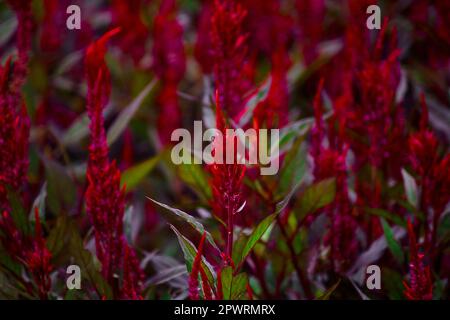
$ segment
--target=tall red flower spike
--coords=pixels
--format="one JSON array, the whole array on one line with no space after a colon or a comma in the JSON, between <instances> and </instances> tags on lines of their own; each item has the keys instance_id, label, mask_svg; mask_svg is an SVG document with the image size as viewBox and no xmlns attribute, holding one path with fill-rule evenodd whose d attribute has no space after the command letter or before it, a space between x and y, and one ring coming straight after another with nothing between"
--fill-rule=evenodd
<instances>
[{"instance_id":1,"label":"tall red flower spike","mask_svg":"<svg viewBox=\"0 0 450 320\"><path fill-rule=\"evenodd\" d=\"M324 242L330 246L330 250L331 260L334 271L340 273L345 272L357 255L358 249L358 244L355 233L357 223L351 213L351 204L348 195L347 179L348 179L346 160L348 147L342 142L342 135L335 135L335 132L326 127L326 123L323 119L323 109L321 97L324 83L323 78L319 83L314 101L314 106L315 124L312 131L311 154L314 160L314 177L316 181L334 177L336 178L336 193L335 200L329 205L325 209L329 217L330 223L329 231L326 235ZM335 123L336 119L331 118L329 127L335 127ZM328 143L327 148L325 145L325 138Z\"/></svg>"},{"instance_id":2,"label":"tall red flower spike","mask_svg":"<svg viewBox=\"0 0 450 320\"><path fill-rule=\"evenodd\" d=\"M244 32L243 25L247 12L236 0L226 0L222 1L216 0L213 13L211 31L214 56L214 73L216 88L219 93L219 102L223 109L231 118L235 118L242 110L244 101L243 96L246 92L248 88L244 73L247 60L247 40L248 36Z\"/></svg>"},{"instance_id":3,"label":"tall red flower spike","mask_svg":"<svg viewBox=\"0 0 450 320\"><path fill-rule=\"evenodd\" d=\"M31 0L22 0L18 1L8 1L15 12L18 20L18 26L16 40L18 55L13 63L11 57L5 62L4 66L0 66L0 211L9 209L7 202L7 187L11 187L14 191L18 191L25 184L28 167L28 142L30 122L26 110L21 92L22 87L25 82L28 70L28 54L31 44L32 25Z\"/></svg>"},{"instance_id":4,"label":"tall red flower spike","mask_svg":"<svg viewBox=\"0 0 450 320\"><path fill-rule=\"evenodd\" d=\"M61 30L64 30L65 26L65 16L61 13L66 12L60 6L61 0L44 0L43 3L44 11L45 11L43 20L42 25L42 29L40 41L40 45L43 50L48 52L52 52L56 51L60 48L62 43L62 39Z\"/></svg>"},{"instance_id":5,"label":"tall red flower spike","mask_svg":"<svg viewBox=\"0 0 450 320\"><path fill-rule=\"evenodd\" d=\"M183 31L182 27L176 18L177 7L175 0L162 0L158 14L155 19L153 33L154 40L153 55L153 70L161 82L161 90L158 94L156 100L160 108L157 123L159 137L163 145L170 143L170 139L172 132L176 129L181 127L181 112L178 100L177 92L177 88L184 75L186 66L186 60L183 42Z\"/></svg>"},{"instance_id":6,"label":"tall red flower spike","mask_svg":"<svg viewBox=\"0 0 450 320\"><path fill-rule=\"evenodd\" d=\"M18 229L9 213L4 211L0 220L0 225L3 235L0 235L0 240L3 246L13 259L23 264L26 269L30 274L36 285L38 295L40 299L48 299L48 294L51 287L51 283L50 274L53 269L51 262L51 254L46 246L46 242L43 236L38 209L36 207L34 212L35 222L35 227L34 236L25 235ZM27 288L31 294L30 290Z\"/></svg>"},{"instance_id":7,"label":"tall red flower spike","mask_svg":"<svg viewBox=\"0 0 450 320\"><path fill-rule=\"evenodd\" d=\"M86 193L86 210L92 222L94 230L97 255L102 265L102 274L114 289L114 275L119 274L125 264L125 269L139 269L135 262L134 253L130 253L123 235L124 189L120 187L120 173L114 161L110 162L108 155L109 150L107 145L102 113L108 101L111 88L109 71L104 60L107 41L121 30L113 29L89 46L86 53L86 74L88 85L88 96L87 107L90 121L91 142L89 148L89 158L87 171L88 187ZM138 278L128 274L124 276L125 289L127 298L133 298L139 295ZM137 281L131 284L130 280ZM120 296L116 289L116 294Z\"/></svg>"},{"instance_id":8,"label":"tall red flower spike","mask_svg":"<svg viewBox=\"0 0 450 320\"><path fill-rule=\"evenodd\" d=\"M135 65L138 65L145 53L145 44L150 34L150 33L147 27L143 22L141 16L141 11L144 1L142 0L125 1L119 0L114 0L112 3L112 13L115 24L124 30L129 30L129 32L124 32L118 36L118 43L122 50L131 56Z\"/></svg>"},{"instance_id":9,"label":"tall red flower spike","mask_svg":"<svg viewBox=\"0 0 450 320\"><path fill-rule=\"evenodd\" d=\"M195 57L197 61L200 65L204 74L211 74L213 70L214 64L214 53L212 45L211 29L212 25L211 17L213 13L213 0L202 0L201 10L197 19L198 23L197 28L197 36L194 53Z\"/></svg>"},{"instance_id":10,"label":"tall red flower spike","mask_svg":"<svg viewBox=\"0 0 450 320\"><path fill-rule=\"evenodd\" d=\"M432 300L433 296L433 286L430 268L426 263L426 259L424 253L420 252L417 243L416 236L414 232L413 226L410 220L408 220L408 230L410 250L409 275L410 276L409 283L404 282L405 289L404 293L408 300Z\"/></svg>"},{"instance_id":11,"label":"tall red flower spike","mask_svg":"<svg viewBox=\"0 0 450 320\"><path fill-rule=\"evenodd\" d=\"M264 125L268 128L275 128L285 126L288 120L288 112L289 96L287 78L287 72L290 65L290 60L284 49L280 49L280 51L274 53L272 57L271 85L266 99L257 105L254 111L253 120L255 129L261 129Z\"/></svg>"},{"instance_id":12,"label":"tall red flower spike","mask_svg":"<svg viewBox=\"0 0 450 320\"><path fill-rule=\"evenodd\" d=\"M296 8L298 13L299 35L299 43L301 44L304 58L306 64L312 63L318 56L318 46L323 38L323 23L325 15L325 0L296 0Z\"/></svg>"},{"instance_id":13,"label":"tall red flower spike","mask_svg":"<svg viewBox=\"0 0 450 320\"><path fill-rule=\"evenodd\" d=\"M121 296L122 299L131 300L142 300L142 296L141 293L142 289L140 284L144 279L144 275L139 265L139 262L133 249L126 245L125 246L125 251L123 265L123 280Z\"/></svg>"},{"instance_id":14,"label":"tall red flower spike","mask_svg":"<svg viewBox=\"0 0 450 320\"><path fill-rule=\"evenodd\" d=\"M237 154L236 150L238 141L238 137L233 135L227 135L227 126L219 100L219 94L216 92L216 127L222 134L222 139L223 143L217 142L213 148L214 155L217 161L210 165L210 169L212 176L210 183L212 189L213 199L211 203L215 217L216 216L226 223L226 237L225 264L232 264L231 257L233 242L234 216L242 205L242 181L244 177L246 169L245 165L238 163ZM226 152L232 151L230 147L234 147L234 159L233 163L226 163Z\"/></svg>"},{"instance_id":15,"label":"tall red flower spike","mask_svg":"<svg viewBox=\"0 0 450 320\"><path fill-rule=\"evenodd\" d=\"M430 255L430 259L433 261L436 247L437 230L439 222L447 204L450 200L450 152L441 157L439 150L439 143L436 136L428 127L428 109L426 104L424 95L422 93L421 98L422 113L419 131L410 135L409 140L409 159L412 167L419 177L418 182L421 189L419 205L421 211L426 215L427 223L424 223L425 231L425 247L428 251Z\"/></svg>"},{"instance_id":16,"label":"tall red flower spike","mask_svg":"<svg viewBox=\"0 0 450 320\"><path fill-rule=\"evenodd\" d=\"M25 254L24 261L38 288L38 292L40 299L47 299L51 286L50 274L53 269L51 262L51 253L47 248L45 239L43 238L38 208L35 208L35 232L34 237L31 241L31 245Z\"/></svg>"}]
</instances>

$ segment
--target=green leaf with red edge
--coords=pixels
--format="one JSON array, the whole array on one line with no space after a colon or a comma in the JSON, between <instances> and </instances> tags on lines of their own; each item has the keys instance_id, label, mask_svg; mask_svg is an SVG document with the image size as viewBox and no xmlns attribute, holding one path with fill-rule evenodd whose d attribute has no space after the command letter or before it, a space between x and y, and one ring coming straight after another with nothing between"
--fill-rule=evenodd
<instances>
[{"instance_id":1,"label":"green leaf with red edge","mask_svg":"<svg viewBox=\"0 0 450 320\"><path fill-rule=\"evenodd\" d=\"M271 86L272 80L270 75L259 87L248 99L243 109L244 111L240 117L239 122L239 127L243 127L250 122L253 117L253 113L257 105L262 101L266 99Z\"/></svg>"},{"instance_id":2,"label":"green leaf with red edge","mask_svg":"<svg viewBox=\"0 0 450 320\"><path fill-rule=\"evenodd\" d=\"M418 187L415 180L406 170L402 168L401 172L402 174L405 193L409 203L415 207L413 208L418 208L419 202L419 192Z\"/></svg>"},{"instance_id":3,"label":"green leaf with red edge","mask_svg":"<svg viewBox=\"0 0 450 320\"><path fill-rule=\"evenodd\" d=\"M197 254L197 250L193 243L183 235L172 225L170 225L171 229L173 230L177 237L181 248L183 252L188 272L189 274L192 270L192 268L195 257ZM215 272L212 266L208 263L204 257L202 257L202 266L205 272L210 283L211 287L213 287L215 282L214 280L216 277Z\"/></svg>"},{"instance_id":4,"label":"green leaf with red edge","mask_svg":"<svg viewBox=\"0 0 450 320\"><path fill-rule=\"evenodd\" d=\"M279 186L277 192L278 194L283 195L287 193L292 187L300 183L304 177L306 172L306 157L307 153L305 149L302 147L304 138L302 137L297 140L287 154L283 162L283 166L281 170L280 175Z\"/></svg>"},{"instance_id":5,"label":"green leaf with red edge","mask_svg":"<svg viewBox=\"0 0 450 320\"><path fill-rule=\"evenodd\" d=\"M159 202L149 197L146 198L148 199L162 207L166 209L170 212L174 214L178 217L182 219L186 222L201 234L206 233L206 238L211 245L218 251L220 251L220 250L214 241L213 237L212 236L204 227L202 223L201 223L196 219L192 216L185 212L181 210Z\"/></svg>"},{"instance_id":6,"label":"green leaf with red edge","mask_svg":"<svg viewBox=\"0 0 450 320\"><path fill-rule=\"evenodd\" d=\"M313 213L319 209L324 207L329 204L334 200L336 192L336 187L335 178L330 178L318 182L306 188L296 205L296 212L301 219L304 215Z\"/></svg>"},{"instance_id":7,"label":"green leaf with red edge","mask_svg":"<svg viewBox=\"0 0 450 320\"><path fill-rule=\"evenodd\" d=\"M107 133L107 137L108 145L113 144L116 140L122 133L127 127L129 123L140 107L145 99L155 86L157 81L158 80L154 79L147 84L139 94L131 101L129 105L125 107L122 111L117 117L114 123L112 124Z\"/></svg>"},{"instance_id":8,"label":"green leaf with red edge","mask_svg":"<svg viewBox=\"0 0 450 320\"><path fill-rule=\"evenodd\" d=\"M253 248L269 228L274 221L278 213L275 213L268 216L262 221L258 225L253 231L246 241L245 245L243 245L242 252L240 256L236 256L236 261L234 261L236 266L240 266L244 261Z\"/></svg>"}]
</instances>

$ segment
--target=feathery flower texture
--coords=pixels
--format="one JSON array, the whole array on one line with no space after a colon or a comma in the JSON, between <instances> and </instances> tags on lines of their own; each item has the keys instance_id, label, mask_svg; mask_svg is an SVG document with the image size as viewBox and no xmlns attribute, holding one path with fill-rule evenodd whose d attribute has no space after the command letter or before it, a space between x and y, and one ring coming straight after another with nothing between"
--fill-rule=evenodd
<instances>
[{"instance_id":1,"label":"feathery flower texture","mask_svg":"<svg viewBox=\"0 0 450 320\"><path fill-rule=\"evenodd\" d=\"M11 213L11 208L8 201L8 190L19 195L27 181L29 136L30 122L21 92L22 87L26 79L28 67L28 56L31 44L31 30L32 26L31 7L31 1L9 1L16 14L18 20L17 41L16 39L18 53L15 62L10 58L6 61L4 66L0 66L0 213L0 239L3 246L13 259L23 264L32 277L37 287L39 299L47 299L51 285L50 274L52 267L50 260L52 255L47 248L42 233L39 214L36 207L34 214L35 220L35 236L29 236L17 227ZM28 292L32 290L27 287Z\"/></svg>"},{"instance_id":2,"label":"feathery flower texture","mask_svg":"<svg viewBox=\"0 0 450 320\"><path fill-rule=\"evenodd\" d=\"M295 0L7 0L0 2L0 299L178 299L203 300L240 299L261 300L334 299L403 299L416 300L449 299L450 273L450 75L449 1ZM369 272L368 265L380 266L382 290L371 290L367 282L355 288L346 279L356 279ZM80 279L81 289L72 288Z\"/></svg>"},{"instance_id":3,"label":"feathery flower texture","mask_svg":"<svg viewBox=\"0 0 450 320\"><path fill-rule=\"evenodd\" d=\"M87 172L88 186L86 193L86 209L94 228L96 248L97 255L102 265L102 274L108 282L116 291L120 290L119 298L140 298L140 288L141 272L138 262L132 249L128 247L123 232L124 198L124 188L120 188L120 173L116 165L115 161L111 162L108 155L108 149L103 121L103 111L109 99L111 89L110 74L104 59L107 43L110 38L119 33L121 29L113 29L89 46L86 53L86 74L88 85L88 94L87 107L90 120L91 142L89 148L89 159ZM119 289L115 283L115 276L121 274L121 270L125 271L122 285Z\"/></svg>"}]
</instances>

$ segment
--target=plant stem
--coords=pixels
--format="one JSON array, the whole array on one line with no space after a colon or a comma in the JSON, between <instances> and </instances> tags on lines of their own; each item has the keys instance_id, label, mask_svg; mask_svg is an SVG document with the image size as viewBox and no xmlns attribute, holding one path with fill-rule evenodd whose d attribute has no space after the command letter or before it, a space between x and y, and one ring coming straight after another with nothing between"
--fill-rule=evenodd
<instances>
[{"instance_id":1,"label":"plant stem","mask_svg":"<svg viewBox=\"0 0 450 320\"><path fill-rule=\"evenodd\" d=\"M233 217L233 213L231 209L230 203L228 204L227 213L227 219L228 217L227 226L227 237L226 250L227 258L232 259L233 238L233 222L234 224Z\"/></svg>"},{"instance_id":2,"label":"plant stem","mask_svg":"<svg viewBox=\"0 0 450 320\"><path fill-rule=\"evenodd\" d=\"M307 279L300 267L296 258L296 254L288 235L284 227L279 215L277 215L277 222L280 228L282 234L285 239L287 245L290 253L292 262L298 278L301 284L307 298L311 300L315 298L312 292Z\"/></svg>"}]
</instances>

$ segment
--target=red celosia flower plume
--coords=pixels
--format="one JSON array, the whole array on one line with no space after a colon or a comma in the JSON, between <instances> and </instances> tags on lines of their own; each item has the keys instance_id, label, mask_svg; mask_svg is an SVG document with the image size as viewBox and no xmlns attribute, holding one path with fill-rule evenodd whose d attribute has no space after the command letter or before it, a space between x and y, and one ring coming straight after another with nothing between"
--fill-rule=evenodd
<instances>
[{"instance_id":1,"label":"red celosia flower plume","mask_svg":"<svg viewBox=\"0 0 450 320\"><path fill-rule=\"evenodd\" d=\"M8 210L9 206L7 202L7 188L10 187L15 191L19 192L26 181L27 177L28 163L28 143L30 122L20 93L20 87L12 87L13 83L21 80L12 81L16 75L14 71L17 64L7 60L4 67L0 67L0 210Z\"/></svg>"},{"instance_id":2,"label":"red celosia flower plume","mask_svg":"<svg viewBox=\"0 0 450 320\"><path fill-rule=\"evenodd\" d=\"M357 254L359 248L355 233L357 223L352 215L351 208L352 207L348 196L348 188L347 181L348 177L347 170L346 159L348 148L341 140L342 136L338 135L334 136L334 131L330 129L327 135L326 129L328 129L323 118L323 108L321 98L324 83L323 78L319 83L316 95L314 99L314 106L315 124L312 130L311 154L314 160L314 179L318 181L329 178L335 177L336 181L336 193L334 201L325 208L330 220L330 227L325 239L325 243L329 245L332 264L334 271L339 273L347 271ZM330 127L335 127L335 118L331 118Z\"/></svg>"},{"instance_id":3,"label":"red celosia flower plume","mask_svg":"<svg viewBox=\"0 0 450 320\"><path fill-rule=\"evenodd\" d=\"M13 63L11 57L5 62L4 66L0 66L0 210L9 210L6 197L7 187L11 187L14 191L18 191L25 184L28 167L28 140L30 123L23 100L21 92L22 87L26 80L28 60L28 52L30 48L31 40L32 17L30 9L31 4L30 0L23 0L19 1L8 1L14 10L18 19L18 27L16 40L18 55Z\"/></svg>"},{"instance_id":4,"label":"red celosia flower plume","mask_svg":"<svg viewBox=\"0 0 450 320\"><path fill-rule=\"evenodd\" d=\"M418 184L421 189L419 205L421 211L426 215L425 232L425 247L428 251L432 260L434 259L438 224L447 204L450 200L450 153L440 156L438 139L434 133L427 128L428 124L428 109L426 104L424 95L422 93L421 98L422 113L421 116L420 130L410 135L409 140L409 159L413 169L419 175Z\"/></svg>"},{"instance_id":5,"label":"red celosia flower plume","mask_svg":"<svg viewBox=\"0 0 450 320\"><path fill-rule=\"evenodd\" d=\"M306 64L309 64L315 60L318 56L318 46L323 38L323 22L325 15L325 0L296 0L296 8L298 13L299 35L299 42L301 46Z\"/></svg>"},{"instance_id":6,"label":"red celosia flower plume","mask_svg":"<svg viewBox=\"0 0 450 320\"><path fill-rule=\"evenodd\" d=\"M62 0L44 0L43 5L45 11L42 26L42 30L41 34L40 43L41 48L45 51L52 52L58 50L60 47L62 42L61 31L62 28L65 28L64 23L64 18L62 14L61 15L62 10L59 5Z\"/></svg>"},{"instance_id":7,"label":"red celosia flower plume","mask_svg":"<svg viewBox=\"0 0 450 320\"><path fill-rule=\"evenodd\" d=\"M3 246L15 261L22 263L31 276L35 283L38 295L40 299L47 299L51 286L50 274L53 269L51 262L51 254L46 246L46 242L43 236L38 209L36 207L34 212L35 222L35 227L34 236L24 235L16 226L11 216L8 212L4 211L0 220L0 229L3 235L0 234L0 240Z\"/></svg>"},{"instance_id":8,"label":"red celosia flower plume","mask_svg":"<svg viewBox=\"0 0 450 320\"><path fill-rule=\"evenodd\" d=\"M242 110L244 101L243 97L248 89L248 86L244 72L247 61L247 34L244 34L243 25L247 12L236 0L228 0L222 1L216 0L212 20L212 27L211 32L214 55L214 73L216 88L219 93L219 103L228 116L235 118Z\"/></svg>"},{"instance_id":9,"label":"red celosia flower plume","mask_svg":"<svg viewBox=\"0 0 450 320\"><path fill-rule=\"evenodd\" d=\"M86 210L93 224L95 237L97 255L102 265L102 274L112 286L118 296L129 298L137 298L140 294L138 281L140 272L137 260L125 241L123 233L124 198L124 188L120 188L120 173L115 162L110 162L108 155L109 150L107 145L102 113L108 101L111 88L109 72L104 59L107 41L114 35L118 33L120 29L114 29L89 46L86 55L86 73L88 84L88 96L87 107L90 120L91 142L89 148L89 159L87 172L88 186L86 194ZM120 274L120 270L125 270L122 293L117 292L118 288L114 283L114 274Z\"/></svg>"},{"instance_id":10,"label":"red celosia flower plume","mask_svg":"<svg viewBox=\"0 0 450 320\"><path fill-rule=\"evenodd\" d=\"M159 12L154 21L153 34L154 38L153 57L153 70L161 82L161 90L158 94L157 99L157 103L160 107L160 111L158 117L158 129L159 137L163 145L170 143L170 139L172 132L176 129L181 127L181 113L178 101L177 92L177 88L184 75L186 66L186 60L183 42L183 30L176 18L177 7L175 0L162 0Z\"/></svg>"},{"instance_id":11,"label":"red celosia flower plume","mask_svg":"<svg viewBox=\"0 0 450 320\"><path fill-rule=\"evenodd\" d=\"M358 172L368 167L370 178L358 176L355 182L358 206L363 207L379 208L385 205L382 198L381 185L381 178L376 172L381 171L386 171L386 177L396 181L401 179L401 167L404 166L405 150L398 142L405 137L405 119L401 106L396 100L396 89L399 83L400 77L399 51L396 47L396 30L392 31L391 38L387 38L387 21L385 21L374 44L366 48L368 34L356 28L349 27L346 42L346 46L341 57L346 69L340 76L341 95L335 99L335 116L338 122L338 131L355 156L352 170ZM381 235L382 231L379 220L372 216L367 219L368 236L369 242Z\"/></svg>"},{"instance_id":12,"label":"red celosia flower plume","mask_svg":"<svg viewBox=\"0 0 450 320\"><path fill-rule=\"evenodd\" d=\"M130 55L136 65L138 65L145 53L145 44L149 36L149 30L143 22L141 16L141 11L144 1L142 0L125 1L119 0L114 0L112 4L112 9L113 19L117 26L118 26L123 30L128 30L128 32L121 33L118 38L119 44L123 51Z\"/></svg>"},{"instance_id":13,"label":"red celosia flower plume","mask_svg":"<svg viewBox=\"0 0 450 320\"><path fill-rule=\"evenodd\" d=\"M262 128L264 123L267 128L275 128L284 126L288 120L288 112L289 96L287 78L287 73L290 63L289 57L285 54L285 50L281 48L281 50L273 54L272 61L271 84L267 97L265 100L258 104L254 111L254 127L257 129Z\"/></svg>"},{"instance_id":14,"label":"red celosia flower plume","mask_svg":"<svg viewBox=\"0 0 450 320\"><path fill-rule=\"evenodd\" d=\"M242 205L242 182L246 169L245 165L238 163L237 146L239 142L238 137L234 135L227 135L227 125L219 101L219 95L217 92L216 97L216 126L223 136L221 140L219 136L214 142L213 152L216 159L214 163L210 165L210 169L212 176L210 182L212 189L213 199L211 203L215 217L216 216L226 223L226 237L225 264L232 264L231 257L233 242L234 216ZM234 159L233 163L226 163L226 152L234 151Z\"/></svg>"},{"instance_id":15,"label":"red celosia flower plume","mask_svg":"<svg viewBox=\"0 0 450 320\"><path fill-rule=\"evenodd\" d=\"M244 28L248 35L249 49L252 55L265 56L270 58L277 52L283 50L287 51L288 45L292 42L294 34L294 24L291 16L282 12L280 0L265 1L253 0L245 0L240 1L247 11L248 15L244 22Z\"/></svg>"},{"instance_id":16,"label":"red celosia flower plume","mask_svg":"<svg viewBox=\"0 0 450 320\"><path fill-rule=\"evenodd\" d=\"M142 290L140 283L144 280L144 276L143 272L140 267L139 262L134 250L127 245L125 245L125 249L123 265L123 282L122 286L121 299L132 300L141 300L142 298L141 292Z\"/></svg>"},{"instance_id":17,"label":"red celosia flower plume","mask_svg":"<svg viewBox=\"0 0 450 320\"><path fill-rule=\"evenodd\" d=\"M38 294L41 299L47 299L51 286L50 272L51 272L53 268L51 264L51 252L47 249L45 240L43 237L38 209L35 208L35 231L34 238L32 239L30 248L25 254L24 261L38 288Z\"/></svg>"},{"instance_id":18,"label":"red celosia flower plume","mask_svg":"<svg viewBox=\"0 0 450 320\"><path fill-rule=\"evenodd\" d=\"M213 0L202 0L202 5L200 13L199 13L197 29L197 37L196 41L194 54L197 61L200 65L204 74L211 74L213 70L214 64L214 53L212 45L211 29L212 25L211 17L213 13Z\"/></svg>"},{"instance_id":19,"label":"red celosia flower plume","mask_svg":"<svg viewBox=\"0 0 450 320\"><path fill-rule=\"evenodd\" d=\"M294 33L293 20L291 16L282 13L281 8L281 4L279 0L262 2L257 0L246 0L242 2L245 8L248 12L248 16L244 21L244 28L248 35L249 50L252 57L266 56L270 59L271 65L271 86L266 99L259 104L253 112L254 124L255 129L266 127L269 128L275 128L284 126L288 120L288 110L289 96L287 78L287 72L291 64L288 52L289 46L292 42Z\"/></svg>"},{"instance_id":20,"label":"red celosia flower plume","mask_svg":"<svg viewBox=\"0 0 450 320\"><path fill-rule=\"evenodd\" d=\"M408 300L431 300L433 297L433 286L429 264L426 264L426 258L423 252L420 252L417 242L415 233L411 221L408 219L408 230L410 251L409 274L409 285L404 281L405 291L404 293Z\"/></svg>"}]
</instances>

